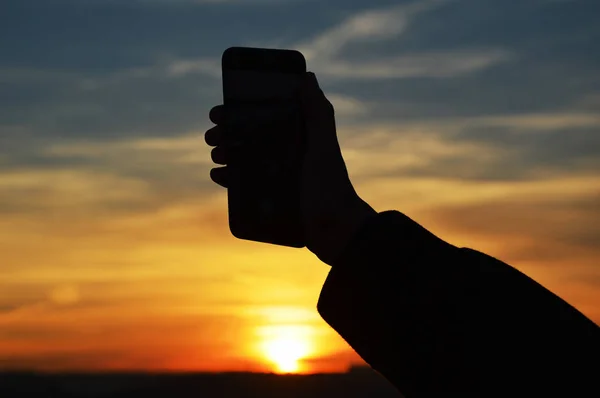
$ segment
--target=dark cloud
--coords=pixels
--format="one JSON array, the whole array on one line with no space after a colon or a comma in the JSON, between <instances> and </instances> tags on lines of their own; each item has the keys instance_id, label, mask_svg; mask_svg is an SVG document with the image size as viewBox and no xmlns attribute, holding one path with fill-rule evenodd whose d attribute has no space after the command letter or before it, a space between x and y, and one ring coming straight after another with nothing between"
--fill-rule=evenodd
<instances>
[{"instance_id":1,"label":"dark cloud","mask_svg":"<svg viewBox=\"0 0 600 398\"><path fill-rule=\"evenodd\" d=\"M454 138L467 140L471 142L484 143L502 148L510 148L516 155L504 161L504 168L521 168L528 165L533 169L568 170L574 172L579 172L588 170L595 171L600 171L600 162L597 157L600 152L600 125L593 128L580 128L562 129L547 131L535 131L523 132L516 128L481 128L476 131L466 131Z\"/></svg>"},{"instance_id":2,"label":"dark cloud","mask_svg":"<svg viewBox=\"0 0 600 398\"><path fill-rule=\"evenodd\" d=\"M416 176L431 176L467 180L527 180L552 178L557 176L594 175L600 171L600 126L593 128L581 128L534 131L524 131L518 128L496 127L483 127L467 128L456 134L448 134L445 138L450 146L453 142L467 142L482 145L479 156L471 158L460 155L439 160L424 166L415 166L397 170L397 174ZM494 156L495 151L503 155Z\"/></svg>"},{"instance_id":3,"label":"dark cloud","mask_svg":"<svg viewBox=\"0 0 600 398\"><path fill-rule=\"evenodd\" d=\"M0 297L0 318L6 314L10 315L12 313L23 309L34 308L43 303L47 299L42 288L38 285L24 283L6 282L0 282L0 289L3 293L2 297ZM8 271L8 268L2 267L3 271Z\"/></svg>"},{"instance_id":4,"label":"dark cloud","mask_svg":"<svg viewBox=\"0 0 600 398\"><path fill-rule=\"evenodd\" d=\"M553 197L530 199L521 197L492 200L474 204L455 206L444 206L431 210L430 216L438 226L448 228L456 233L492 240L498 242L507 261L517 263L525 261L534 261L550 265L557 262L564 267L568 267L570 262L576 263L600 256L600 248L597 244L600 240L600 190L595 193L572 199Z\"/></svg>"}]
</instances>

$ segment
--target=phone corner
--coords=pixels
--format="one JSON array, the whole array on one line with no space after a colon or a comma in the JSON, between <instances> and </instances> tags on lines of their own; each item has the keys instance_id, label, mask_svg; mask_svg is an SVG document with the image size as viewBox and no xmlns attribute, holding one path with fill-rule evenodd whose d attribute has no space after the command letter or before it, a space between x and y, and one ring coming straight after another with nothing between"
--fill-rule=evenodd
<instances>
[{"instance_id":1,"label":"phone corner","mask_svg":"<svg viewBox=\"0 0 600 398\"><path fill-rule=\"evenodd\" d=\"M228 223L230 232L235 238L239 239L246 240L247 238L243 232L243 229L240 228L239 225L232 221L232 217L230 217Z\"/></svg>"},{"instance_id":2,"label":"phone corner","mask_svg":"<svg viewBox=\"0 0 600 398\"><path fill-rule=\"evenodd\" d=\"M239 48L239 46L230 46L224 50L221 56L221 61L222 67L224 67L229 63L231 58L235 55L235 53Z\"/></svg>"}]
</instances>

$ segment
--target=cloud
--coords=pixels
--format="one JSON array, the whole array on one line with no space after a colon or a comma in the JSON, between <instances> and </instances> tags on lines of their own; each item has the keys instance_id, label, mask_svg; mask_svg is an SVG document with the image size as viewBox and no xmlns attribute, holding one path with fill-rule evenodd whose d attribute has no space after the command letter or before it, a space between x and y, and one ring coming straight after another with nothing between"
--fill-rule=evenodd
<instances>
[{"instance_id":1,"label":"cloud","mask_svg":"<svg viewBox=\"0 0 600 398\"><path fill-rule=\"evenodd\" d=\"M81 157L89 160L100 159L108 162L109 156L113 156L113 160L127 161L131 156L138 155L138 161L142 158L159 158L164 163L178 163L182 164L191 163L197 165L212 166L209 156L210 148L205 145L201 145L203 133L192 133L175 137L151 138L144 138L104 142L92 142L88 141L57 144L46 147L43 151L44 155L60 158L66 158Z\"/></svg>"},{"instance_id":2,"label":"cloud","mask_svg":"<svg viewBox=\"0 0 600 398\"><path fill-rule=\"evenodd\" d=\"M337 79L356 78L379 79L421 77L434 77L438 78L449 77L477 70L510 59L510 54L506 50L490 49L443 51L411 54L389 57L384 56L360 63L343 60L343 50L348 46L353 44L397 37L409 26L409 22L421 13L429 11L449 2L449 0L429 0L362 12L347 19L337 26L328 30L306 43L290 45L299 49L305 56L311 68L318 71L320 75ZM165 65L142 69L138 69L122 74L120 78L144 76L151 74L158 74L181 78L186 75L198 73L220 79L220 61L217 56L210 58L189 58L169 61Z\"/></svg>"},{"instance_id":3,"label":"cloud","mask_svg":"<svg viewBox=\"0 0 600 398\"><path fill-rule=\"evenodd\" d=\"M483 201L468 205L441 206L434 210L432 216L438 223L450 226L457 233L482 236L492 241L504 241L504 255L516 262L536 260L547 265L554 263L564 264L564 260L578 261L580 256L592 260L600 254L596 243L600 237L600 208L599 201L600 189L590 187L586 192L582 190L580 194L565 198L549 192L546 199L539 194L533 195L526 189L520 194L516 192L511 195ZM555 186L558 188L562 185L556 181ZM526 248L532 249L527 253Z\"/></svg>"},{"instance_id":4,"label":"cloud","mask_svg":"<svg viewBox=\"0 0 600 398\"><path fill-rule=\"evenodd\" d=\"M113 86L137 80L142 81L149 81L168 78L173 79L186 77L188 75L198 75L217 79L221 79L221 66L220 59L213 57L206 57L183 59L179 59L172 57L168 57L161 61L149 66L140 67L125 69L106 76L94 77L82 77L79 81L79 88L85 91L95 91L105 86Z\"/></svg>"},{"instance_id":5,"label":"cloud","mask_svg":"<svg viewBox=\"0 0 600 398\"><path fill-rule=\"evenodd\" d=\"M490 127L499 127L510 128L526 132L533 131L542 131L572 129L589 128L600 128L600 115L594 113L576 112L558 112L556 113L519 114L511 115L502 115L487 117L483 116L470 119L466 122L474 126L483 128Z\"/></svg>"},{"instance_id":6,"label":"cloud","mask_svg":"<svg viewBox=\"0 0 600 398\"><path fill-rule=\"evenodd\" d=\"M442 51L438 52L414 54L392 57L381 57L360 63L350 62L334 62L321 66L317 64L315 68L320 74L332 79L377 79L412 78L426 77L433 78L448 78L483 69L501 62L511 59L511 55L507 51L499 50L461 50L457 51L447 52Z\"/></svg>"},{"instance_id":7,"label":"cloud","mask_svg":"<svg viewBox=\"0 0 600 398\"><path fill-rule=\"evenodd\" d=\"M170 316L169 322L163 322L164 315L141 310L137 312L132 311L116 325L113 319L103 314L47 312L38 314L37 318L16 325L4 324L0 333L0 369L32 369L50 371L110 370L167 369L188 370L196 368L206 368L211 361L227 368L244 359L245 350L241 349L237 353L225 343L227 337L242 340L252 327L243 319L230 315L210 316ZM169 335L178 335L177 343L164 337ZM65 328L69 324L77 327ZM219 356L226 361L219 361Z\"/></svg>"},{"instance_id":8,"label":"cloud","mask_svg":"<svg viewBox=\"0 0 600 398\"><path fill-rule=\"evenodd\" d=\"M81 294L77 286L73 285L62 285L53 289L50 293L49 297L51 301L57 305L62 306L66 306L75 304L81 300Z\"/></svg>"},{"instance_id":9,"label":"cloud","mask_svg":"<svg viewBox=\"0 0 600 398\"><path fill-rule=\"evenodd\" d=\"M408 3L385 8L362 11L348 18L335 27L324 32L307 42L293 45L304 54L311 69L330 79L382 79L419 77L446 78L482 69L510 59L511 55L508 51L501 49L460 49L419 52L410 52L400 55L375 54L355 59L347 59L344 55L344 50L354 45L380 41L399 37L414 24L415 20L421 14L433 11L451 2L444 0L428 0Z\"/></svg>"},{"instance_id":10,"label":"cloud","mask_svg":"<svg viewBox=\"0 0 600 398\"><path fill-rule=\"evenodd\" d=\"M600 278L597 262L600 252L597 243L600 238L600 193L598 181L589 181L590 187L578 190L580 194L562 195L561 190L570 189L572 185L555 181L553 190L547 190L544 196L541 191L535 194L528 189L521 192L516 190L510 194L467 204L444 205L417 213L419 217L455 244L474 248L495 256L518 268L569 301L585 304L581 310L598 322L600 314L597 305L600 301L598 285L590 282Z\"/></svg>"},{"instance_id":11,"label":"cloud","mask_svg":"<svg viewBox=\"0 0 600 398\"><path fill-rule=\"evenodd\" d=\"M594 114L584 113L536 114L442 118L430 121L406 121L358 124L352 120L339 124L341 146L352 177L361 180L385 176L389 177L442 178L451 180L496 181L512 181L559 178L567 176L593 176L600 168L598 157L600 150L600 119Z\"/></svg>"},{"instance_id":12,"label":"cloud","mask_svg":"<svg viewBox=\"0 0 600 398\"><path fill-rule=\"evenodd\" d=\"M114 204L125 204L132 200L136 200L142 198L149 193L148 184L142 181L111 174L87 171L80 171L68 169L60 170L25 170L0 173L0 190L3 194L0 207L0 211L8 213L46 211L52 209L69 208L73 207L78 208L93 206L106 206L110 207Z\"/></svg>"},{"instance_id":13,"label":"cloud","mask_svg":"<svg viewBox=\"0 0 600 398\"><path fill-rule=\"evenodd\" d=\"M436 8L451 0L429 0L361 12L347 19L337 26L324 32L307 43L301 43L290 46L299 49L305 56L310 66L322 75L337 79L354 78L383 79L417 77L423 76L432 77L448 77L480 69L511 58L509 53L503 50L467 50L446 52L442 51L393 57L381 57L359 64L340 59L346 46L359 43L392 38L400 35L419 14ZM203 58L185 58L166 62L163 66L159 65L151 67L134 69L109 78L112 80L128 78L146 77L152 74L180 78L189 74L203 74L220 79L220 61L218 57ZM95 85L92 81L88 81L89 86Z\"/></svg>"},{"instance_id":14,"label":"cloud","mask_svg":"<svg viewBox=\"0 0 600 398\"><path fill-rule=\"evenodd\" d=\"M334 107L336 116L338 118L350 117L355 116L363 116L368 114L372 105L362 101L356 98L344 95L340 95L333 93L328 93L327 97Z\"/></svg>"},{"instance_id":15,"label":"cloud","mask_svg":"<svg viewBox=\"0 0 600 398\"><path fill-rule=\"evenodd\" d=\"M183 60L171 62L167 67L167 75L177 77L183 76L189 73L204 73L213 77L221 78L221 67L220 60L212 58L207 59Z\"/></svg>"},{"instance_id":16,"label":"cloud","mask_svg":"<svg viewBox=\"0 0 600 398\"><path fill-rule=\"evenodd\" d=\"M304 54L308 61L320 62L322 58L335 58L350 44L357 42L364 42L388 39L400 35L418 14L435 8L447 2L443 0L427 0L377 9L362 11L346 19L338 25L323 32L307 42L295 45Z\"/></svg>"},{"instance_id":17,"label":"cloud","mask_svg":"<svg viewBox=\"0 0 600 398\"><path fill-rule=\"evenodd\" d=\"M85 307L89 308L90 304L95 304L86 301L82 302L82 298L80 290L78 286L73 284L62 284L54 285L51 283L43 283L31 284L19 282L15 283L8 283L11 278L7 278L2 286L4 294L0 303L0 327L10 325L21 320L29 318L34 318L39 315L60 308L60 310ZM43 332L37 334L40 336Z\"/></svg>"},{"instance_id":18,"label":"cloud","mask_svg":"<svg viewBox=\"0 0 600 398\"><path fill-rule=\"evenodd\" d=\"M413 212L413 216L454 244L474 248L488 254L495 256L522 271L572 304L596 322L600 321L598 306L600 295L597 283L600 273L596 263L600 253L597 243L600 239L600 193L598 181L590 180L588 188L581 186L578 194L563 195L564 190L573 188L572 184L554 182L554 188L546 191L545 196L541 190L534 194L530 189L518 190L499 196L465 204L445 205Z\"/></svg>"},{"instance_id":19,"label":"cloud","mask_svg":"<svg viewBox=\"0 0 600 398\"><path fill-rule=\"evenodd\" d=\"M392 126L384 128L374 126L371 128L367 128L343 141L342 149L352 177L358 180L368 179L379 176L401 176L409 174L412 169L433 168L430 177L436 176L436 171L443 172L445 170L438 170L437 166L446 159L463 159L471 165L503 156L501 152L485 145L465 142L449 142L445 140L442 133L435 133L431 130L426 130L421 135L418 128L411 130L405 126Z\"/></svg>"},{"instance_id":20,"label":"cloud","mask_svg":"<svg viewBox=\"0 0 600 398\"><path fill-rule=\"evenodd\" d=\"M600 200L600 180L596 174L585 177L574 175L562 177L555 176L547 180L533 179L518 182L485 180L472 181L456 176L445 178L403 175L397 173L361 179L355 178L358 193L378 211L394 209L402 211L438 236L460 247L470 247L496 257L519 269L573 304L587 315L598 321L600 316L597 305L600 301L600 296L597 286L588 281L598 279L597 259L600 255L597 243L600 238ZM350 162L349 168L352 175L353 168Z\"/></svg>"}]
</instances>

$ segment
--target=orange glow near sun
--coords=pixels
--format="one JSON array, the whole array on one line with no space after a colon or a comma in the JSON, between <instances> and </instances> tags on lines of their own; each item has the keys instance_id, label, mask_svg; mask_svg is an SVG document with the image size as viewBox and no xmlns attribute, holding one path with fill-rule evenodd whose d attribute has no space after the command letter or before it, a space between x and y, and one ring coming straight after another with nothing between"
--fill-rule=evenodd
<instances>
[{"instance_id":1,"label":"orange glow near sun","mask_svg":"<svg viewBox=\"0 0 600 398\"><path fill-rule=\"evenodd\" d=\"M298 325L274 325L262 327L258 331L261 339L259 349L262 356L273 366L273 370L277 373L301 373L306 371L302 365L302 360L309 357L314 351L311 339L311 328L306 326Z\"/></svg>"}]
</instances>

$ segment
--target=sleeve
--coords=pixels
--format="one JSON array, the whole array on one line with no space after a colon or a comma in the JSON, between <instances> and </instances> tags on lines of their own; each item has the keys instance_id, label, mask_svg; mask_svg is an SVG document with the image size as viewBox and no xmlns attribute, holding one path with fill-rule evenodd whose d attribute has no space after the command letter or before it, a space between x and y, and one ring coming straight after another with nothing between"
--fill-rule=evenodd
<instances>
[{"instance_id":1,"label":"sleeve","mask_svg":"<svg viewBox=\"0 0 600 398\"><path fill-rule=\"evenodd\" d=\"M501 393L541 396L544 391L555 393L563 389L572 395L576 390L586 391L584 396L599 396L600 328L564 301L519 271L500 261L474 250L457 248L438 238L402 213L391 211L378 214L367 221L345 253L332 267L319 297L318 310L325 321L342 336L363 359L392 383L407 398L452 396L463 397L477 397Z\"/></svg>"}]
</instances>

